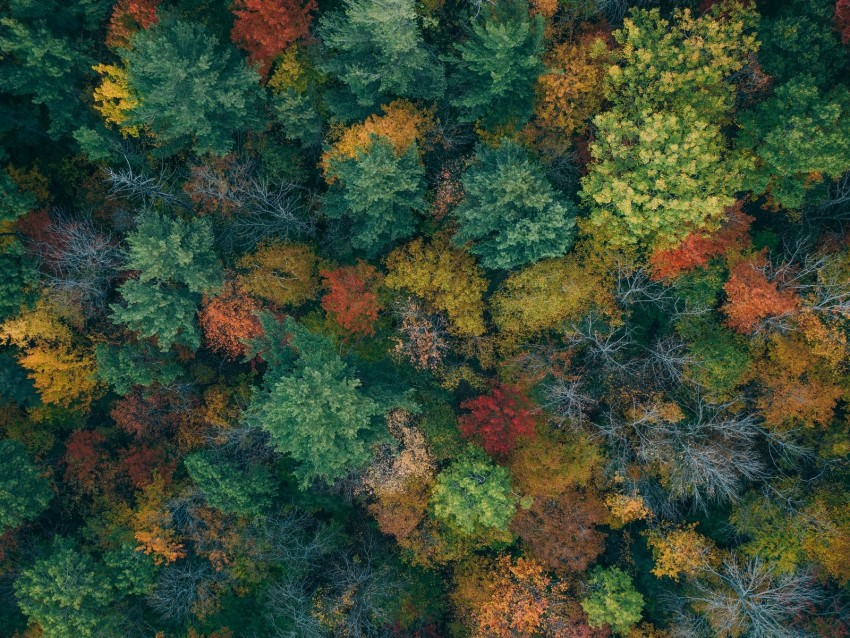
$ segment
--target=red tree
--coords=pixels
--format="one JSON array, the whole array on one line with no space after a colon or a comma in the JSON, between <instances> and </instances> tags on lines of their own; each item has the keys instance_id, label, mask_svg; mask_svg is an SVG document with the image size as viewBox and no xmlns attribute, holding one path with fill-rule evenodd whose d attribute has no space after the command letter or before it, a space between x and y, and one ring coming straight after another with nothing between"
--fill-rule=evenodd
<instances>
[{"instance_id":1,"label":"red tree","mask_svg":"<svg viewBox=\"0 0 850 638\"><path fill-rule=\"evenodd\" d=\"M728 302L722 307L727 317L727 326L740 333L751 333L757 330L763 320L793 313L798 308L798 297L791 291L780 291L777 286L777 282L768 280L763 267L763 259L741 260L732 268L729 279L724 286Z\"/></svg>"},{"instance_id":2,"label":"red tree","mask_svg":"<svg viewBox=\"0 0 850 638\"><path fill-rule=\"evenodd\" d=\"M675 249L657 251L651 256L652 278L656 280L673 279L682 274L704 266L713 258L723 254L732 248L745 246L748 241L747 233L754 218L741 212L741 202L728 209L728 219L716 233L709 235L692 233Z\"/></svg>"},{"instance_id":3,"label":"red tree","mask_svg":"<svg viewBox=\"0 0 850 638\"><path fill-rule=\"evenodd\" d=\"M260 308L259 304L251 297L231 285L226 285L220 295L207 300L199 314L199 321L207 341L211 348L230 358L237 359L244 355L245 349L244 341L261 335L262 329L256 315Z\"/></svg>"},{"instance_id":4,"label":"red tree","mask_svg":"<svg viewBox=\"0 0 850 638\"><path fill-rule=\"evenodd\" d=\"M846 45L850 45L850 0L837 0L835 12L836 27L842 38L842 42Z\"/></svg>"},{"instance_id":5,"label":"red tree","mask_svg":"<svg viewBox=\"0 0 850 638\"><path fill-rule=\"evenodd\" d=\"M152 448L145 445L138 446L134 445L124 451L120 464L120 467L127 476L134 488L141 489L152 482L155 472L161 477L166 484L170 483L175 467L174 463L167 463L165 453L161 447Z\"/></svg>"},{"instance_id":6,"label":"red tree","mask_svg":"<svg viewBox=\"0 0 850 638\"><path fill-rule=\"evenodd\" d=\"M462 416L459 421L459 427L463 436L474 440L493 456L501 456L510 453L515 447L520 437L531 438L535 435L535 424L530 401L514 387L497 384L492 387L490 394L477 397L463 402L460 407L471 412Z\"/></svg>"},{"instance_id":7,"label":"red tree","mask_svg":"<svg viewBox=\"0 0 850 638\"><path fill-rule=\"evenodd\" d=\"M156 10L160 0L118 0L113 10L106 36L106 44L110 47L128 48L131 36L140 30L148 29L156 23L158 19Z\"/></svg>"},{"instance_id":8,"label":"red tree","mask_svg":"<svg viewBox=\"0 0 850 638\"><path fill-rule=\"evenodd\" d=\"M321 304L324 310L329 313L338 324L348 332L370 336L374 334L374 325L381 307L375 289L380 281L380 274L370 265L360 261L356 266L343 267L333 271L321 271L324 285L329 291L322 299Z\"/></svg>"},{"instance_id":9,"label":"red tree","mask_svg":"<svg viewBox=\"0 0 850 638\"><path fill-rule=\"evenodd\" d=\"M236 17L231 34L232 41L249 53L248 61L258 66L260 74L266 76L274 59L291 43L308 34L312 16L310 12L317 8L316 0L309 0L302 6L299 0L235 0L233 11Z\"/></svg>"},{"instance_id":10,"label":"red tree","mask_svg":"<svg viewBox=\"0 0 850 638\"><path fill-rule=\"evenodd\" d=\"M106 456L101 448L106 439L103 435L95 431L82 431L78 430L71 433L66 443L65 464L66 462L65 481L77 483L87 489L92 489Z\"/></svg>"}]
</instances>

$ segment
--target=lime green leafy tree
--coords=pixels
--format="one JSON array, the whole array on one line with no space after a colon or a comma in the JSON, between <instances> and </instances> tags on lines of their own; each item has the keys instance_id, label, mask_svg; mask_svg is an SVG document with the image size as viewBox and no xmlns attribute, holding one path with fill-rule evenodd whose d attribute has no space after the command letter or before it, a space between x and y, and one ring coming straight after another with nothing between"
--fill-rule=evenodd
<instances>
[{"instance_id":1,"label":"lime green leafy tree","mask_svg":"<svg viewBox=\"0 0 850 638\"><path fill-rule=\"evenodd\" d=\"M598 130L591 151L593 158L589 174L582 179L582 198L592 210L591 220L614 246L639 245L652 248L677 246L690 232L716 229L740 186L740 168L731 154L722 127L728 123L734 101L734 86L728 78L742 67L756 47L755 38L746 31L753 18L747 10L737 6L694 18L688 10L676 12L673 24L662 18L658 10L635 10L614 37L620 45L618 63L608 69L606 96L612 106L593 120Z\"/></svg>"},{"instance_id":2,"label":"lime green leafy tree","mask_svg":"<svg viewBox=\"0 0 850 638\"><path fill-rule=\"evenodd\" d=\"M463 177L464 199L455 212L460 227L454 238L455 242L462 245L471 241L470 252L480 257L482 265L489 268L509 270L547 258L562 256L570 249L575 237L575 210L569 202L557 194L545 177L542 167L530 157L526 150L515 142L504 138L498 148L493 149L482 145L478 148L476 162Z\"/></svg>"},{"instance_id":3,"label":"lime green leafy tree","mask_svg":"<svg viewBox=\"0 0 850 638\"><path fill-rule=\"evenodd\" d=\"M602 568L597 566L591 573L588 583L588 594L580 603L588 617L588 623L593 629L608 625L615 634L626 635L640 621L644 605L644 597L635 588L629 575L617 567Z\"/></svg>"},{"instance_id":4,"label":"lime green leafy tree","mask_svg":"<svg viewBox=\"0 0 850 638\"><path fill-rule=\"evenodd\" d=\"M506 468L496 465L479 455L467 455L454 463L438 475L433 490L431 505L434 517L443 522L451 529L464 536L481 536L493 531L502 532L507 530L515 512L519 500L512 488L510 473Z\"/></svg>"}]
</instances>

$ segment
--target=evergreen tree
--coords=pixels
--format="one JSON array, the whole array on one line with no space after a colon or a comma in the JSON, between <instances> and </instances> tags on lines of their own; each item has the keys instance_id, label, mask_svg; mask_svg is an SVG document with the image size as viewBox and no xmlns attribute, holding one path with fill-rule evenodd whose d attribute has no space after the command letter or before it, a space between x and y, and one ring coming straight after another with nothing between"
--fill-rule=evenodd
<instances>
[{"instance_id":1,"label":"evergreen tree","mask_svg":"<svg viewBox=\"0 0 850 638\"><path fill-rule=\"evenodd\" d=\"M470 252L480 257L482 265L494 269L512 269L547 258L558 257L566 253L572 245L575 235L575 210L569 202L562 201L546 179L541 166L532 160L523 148L511 140L504 139L496 150L482 145L477 150L476 162L463 177L464 199L455 212L460 228L454 239L457 244L473 241Z\"/></svg>"},{"instance_id":2,"label":"evergreen tree","mask_svg":"<svg viewBox=\"0 0 850 638\"><path fill-rule=\"evenodd\" d=\"M334 109L339 118L345 120L361 119L395 97L430 100L440 99L446 89L443 67L425 45L419 28L414 0L345 0L344 9L324 14L320 20L318 34L327 50L327 57L322 63L323 70L337 78L346 87L348 95L340 95L333 99Z\"/></svg>"},{"instance_id":3,"label":"evergreen tree","mask_svg":"<svg viewBox=\"0 0 850 638\"><path fill-rule=\"evenodd\" d=\"M588 616L588 622L591 627L597 628L607 624L613 632L619 635L626 635L640 620L644 604L644 597L636 591L630 577L616 566L607 568L595 567L587 584L589 588L588 596L580 603Z\"/></svg>"},{"instance_id":4,"label":"evergreen tree","mask_svg":"<svg viewBox=\"0 0 850 638\"><path fill-rule=\"evenodd\" d=\"M15 440L0 440L0 531L10 528L14 528L27 521L35 518L46 509L53 495L49 484L30 459L23 445Z\"/></svg>"},{"instance_id":5,"label":"evergreen tree","mask_svg":"<svg viewBox=\"0 0 850 638\"><path fill-rule=\"evenodd\" d=\"M199 295L182 288L176 288L157 283L143 283L135 278L124 283L119 289L125 304L111 304L112 318L115 323L124 325L130 330L137 333L140 338L155 338L161 352L166 352L175 344L187 347L194 351L200 347L200 334L196 319L197 310L200 299Z\"/></svg>"},{"instance_id":6,"label":"evergreen tree","mask_svg":"<svg viewBox=\"0 0 850 638\"><path fill-rule=\"evenodd\" d=\"M324 214L333 219L347 218L351 224L351 246L362 250L369 256L375 256L386 246L397 240L412 236L418 223L416 214L424 210L424 172L415 143L399 156L390 142L374 135L371 144L364 149L357 149L357 157L333 161L331 168L333 182L324 199Z\"/></svg>"},{"instance_id":7,"label":"evergreen tree","mask_svg":"<svg viewBox=\"0 0 850 638\"><path fill-rule=\"evenodd\" d=\"M263 387L252 400L250 421L268 432L276 449L292 458L298 464L294 472L303 489L316 482L329 484L366 465L370 460L372 446L386 436L383 416L388 407L364 394L360 382L335 351L331 342L325 337L311 333L291 317L281 326L288 335L288 347L293 353L277 350L270 353L272 368L267 372ZM273 321L267 316L263 318L264 327ZM275 341L272 333L267 332L271 343Z\"/></svg>"},{"instance_id":8,"label":"evergreen tree","mask_svg":"<svg viewBox=\"0 0 850 638\"><path fill-rule=\"evenodd\" d=\"M450 78L452 90L452 103L460 112L461 122L478 123L486 129L512 124L518 127L525 123L532 114L535 88L538 76L546 69L539 58L543 48L544 21L540 14L529 18L525 1L500 0L512 6L507 10L494 10L481 20L473 23L471 36L457 48L457 57L451 60L454 68Z\"/></svg>"},{"instance_id":9,"label":"evergreen tree","mask_svg":"<svg viewBox=\"0 0 850 638\"><path fill-rule=\"evenodd\" d=\"M189 474L211 506L224 512L241 515L258 514L270 504L275 492L275 486L267 469L256 464L245 470L235 463L219 457L212 451L198 451L185 457L184 463Z\"/></svg>"},{"instance_id":10,"label":"evergreen tree","mask_svg":"<svg viewBox=\"0 0 850 638\"><path fill-rule=\"evenodd\" d=\"M129 87L138 100L127 121L128 126L148 127L155 138L161 154L171 154L190 148L198 153L226 154L233 147L233 134L259 125L260 101L259 77L232 46L223 44L203 27L171 16L164 16L155 26L137 33L131 40L131 48L125 52Z\"/></svg>"}]
</instances>

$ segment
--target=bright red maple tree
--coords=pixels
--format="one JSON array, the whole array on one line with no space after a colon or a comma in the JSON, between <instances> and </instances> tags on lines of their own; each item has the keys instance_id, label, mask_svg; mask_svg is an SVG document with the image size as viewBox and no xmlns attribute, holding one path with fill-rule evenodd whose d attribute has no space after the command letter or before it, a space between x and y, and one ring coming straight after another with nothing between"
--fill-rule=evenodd
<instances>
[{"instance_id":1,"label":"bright red maple tree","mask_svg":"<svg viewBox=\"0 0 850 638\"><path fill-rule=\"evenodd\" d=\"M289 44L307 35L312 19L311 12L317 8L316 0L308 0L303 6L299 0L236 0L232 9L236 17L231 34L232 41L249 53L248 59L250 63L256 65L261 75L265 77L275 58L283 52Z\"/></svg>"},{"instance_id":2,"label":"bright red maple tree","mask_svg":"<svg viewBox=\"0 0 850 638\"><path fill-rule=\"evenodd\" d=\"M488 395L483 395L463 402L460 407L471 412L460 417L459 428L463 436L476 442L490 455L501 456L508 454L515 448L519 438L532 438L535 433L535 420L531 410L531 402L516 387L499 384L495 384Z\"/></svg>"},{"instance_id":3,"label":"bright red maple tree","mask_svg":"<svg viewBox=\"0 0 850 638\"><path fill-rule=\"evenodd\" d=\"M375 289L381 280L380 275L373 266L360 261L357 265L320 273L329 292L322 299L321 304L323 309L330 314L337 323L348 332L370 336L375 334L374 326L381 308Z\"/></svg>"}]
</instances>

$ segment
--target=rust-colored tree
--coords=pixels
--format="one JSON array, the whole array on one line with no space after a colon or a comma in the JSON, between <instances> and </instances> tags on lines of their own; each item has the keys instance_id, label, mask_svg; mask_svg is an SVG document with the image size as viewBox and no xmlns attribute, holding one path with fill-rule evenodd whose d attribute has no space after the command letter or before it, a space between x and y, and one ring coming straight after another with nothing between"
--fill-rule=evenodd
<instances>
[{"instance_id":1,"label":"rust-colored tree","mask_svg":"<svg viewBox=\"0 0 850 638\"><path fill-rule=\"evenodd\" d=\"M147 29L156 24L158 19L157 10L160 0L119 0L114 7L107 30L106 45L112 48L129 48L132 35L141 30Z\"/></svg>"},{"instance_id":2,"label":"rust-colored tree","mask_svg":"<svg viewBox=\"0 0 850 638\"><path fill-rule=\"evenodd\" d=\"M593 491L569 488L556 498L536 498L530 509L518 511L512 523L512 531L521 537L536 558L546 567L557 573L563 574L585 571L604 549L605 534L596 527L606 521L608 510L600 497Z\"/></svg>"},{"instance_id":3,"label":"rust-colored tree","mask_svg":"<svg viewBox=\"0 0 850 638\"><path fill-rule=\"evenodd\" d=\"M766 320L790 315L798 309L799 300L793 291L781 291L778 287L778 282L769 280L767 276L765 260L757 256L752 259L742 260L732 267L730 276L724 287L728 299L723 309L727 317L727 325L737 332L746 334L756 332Z\"/></svg>"},{"instance_id":4,"label":"rust-colored tree","mask_svg":"<svg viewBox=\"0 0 850 638\"><path fill-rule=\"evenodd\" d=\"M459 418L459 428L463 436L476 442L489 454L495 456L502 456L511 452L516 446L519 438L533 438L535 431L535 420L533 415L531 402L516 387L499 384L494 384L488 395L483 395L463 402L460 408L471 411Z\"/></svg>"},{"instance_id":5,"label":"rust-colored tree","mask_svg":"<svg viewBox=\"0 0 850 638\"><path fill-rule=\"evenodd\" d=\"M748 230L754 218L741 212L742 201L727 209L728 218L720 229L713 234L692 233L676 248L656 251L650 258L653 279L658 280L673 279L685 273L704 266L713 258L722 255L730 250L743 248L749 245Z\"/></svg>"},{"instance_id":6,"label":"rust-colored tree","mask_svg":"<svg viewBox=\"0 0 850 638\"><path fill-rule=\"evenodd\" d=\"M360 260L355 266L343 267L331 271L325 270L320 272L327 292L322 298L321 305L343 329L350 333L370 336L375 334L374 324L377 320L381 305L375 290L383 278L374 267Z\"/></svg>"},{"instance_id":7,"label":"rust-colored tree","mask_svg":"<svg viewBox=\"0 0 850 638\"><path fill-rule=\"evenodd\" d=\"M245 341L260 336L262 328L256 314L262 309L257 301L233 285L226 285L218 296L206 299L199 313L199 322L210 347L231 359L238 359L245 354Z\"/></svg>"},{"instance_id":8,"label":"rust-colored tree","mask_svg":"<svg viewBox=\"0 0 850 638\"><path fill-rule=\"evenodd\" d=\"M289 44L307 35L312 21L312 13L317 7L315 0L309 0L303 4L298 0L236 0L233 7L233 12L236 16L231 36L233 42L248 52L248 61L257 66L262 77L267 74L275 58L283 52Z\"/></svg>"},{"instance_id":9,"label":"rust-colored tree","mask_svg":"<svg viewBox=\"0 0 850 638\"><path fill-rule=\"evenodd\" d=\"M106 439L102 434L96 431L86 431L78 430L71 433L66 443L66 449L65 460L66 468L64 477L66 481L76 484L85 491L93 490L107 457L103 445Z\"/></svg>"},{"instance_id":10,"label":"rust-colored tree","mask_svg":"<svg viewBox=\"0 0 850 638\"><path fill-rule=\"evenodd\" d=\"M835 11L836 28L841 36L842 42L846 45L850 45L850 0L837 0Z\"/></svg>"}]
</instances>

